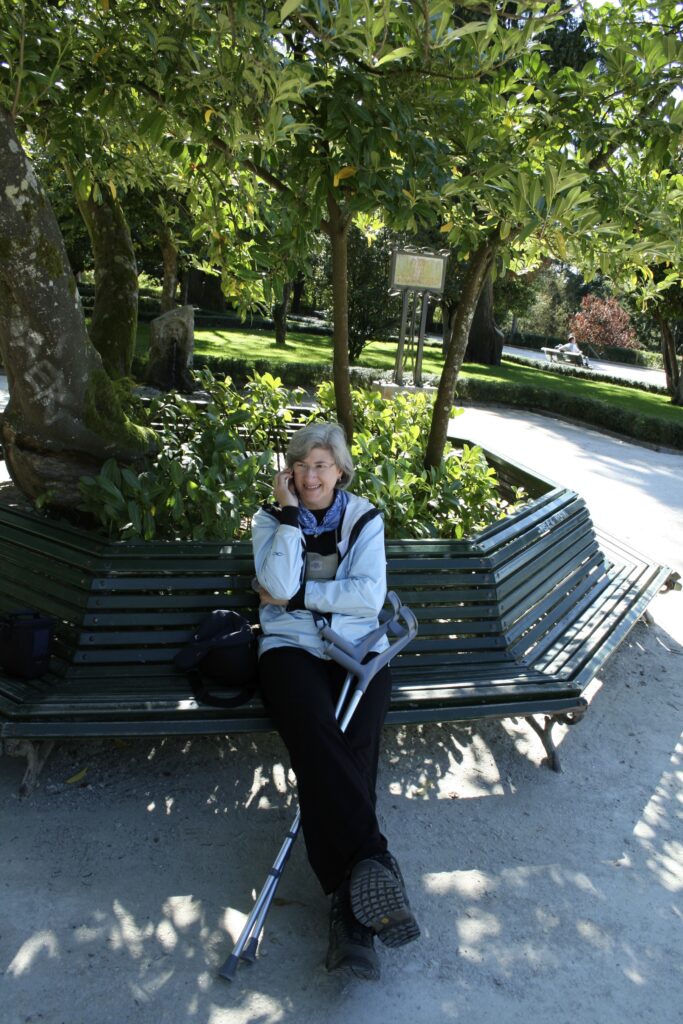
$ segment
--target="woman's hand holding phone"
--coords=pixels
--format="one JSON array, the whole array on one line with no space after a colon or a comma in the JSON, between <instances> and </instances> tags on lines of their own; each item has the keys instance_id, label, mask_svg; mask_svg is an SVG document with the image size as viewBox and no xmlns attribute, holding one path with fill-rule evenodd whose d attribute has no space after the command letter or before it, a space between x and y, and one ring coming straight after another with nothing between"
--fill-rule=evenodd
<instances>
[{"instance_id":1,"label":"woman's hand holding phone","mask_svg":"<svg viewBox=\"0 0 683 1024\"><path fill-rule=\"evenodd\" d=\"M299 499L294 484L293 475L293 471L289 469L285 469L276 474L274 482L274 496L282 508L288 506L295 507L299 507Z\"/></svg>"}]
</instances>

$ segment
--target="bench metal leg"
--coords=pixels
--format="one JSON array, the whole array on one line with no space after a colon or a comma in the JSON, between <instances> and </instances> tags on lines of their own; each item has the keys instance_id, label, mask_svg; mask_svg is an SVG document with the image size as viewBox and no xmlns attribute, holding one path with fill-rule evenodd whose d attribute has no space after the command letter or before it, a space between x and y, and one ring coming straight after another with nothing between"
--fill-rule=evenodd
<instances>
[{"instance_id":1,"label":"bench metal leg","mask_svg":"<svg viewBox=\"0 0 683 1024\"><path fill-rule=\"evenodd\" d=\"M10 756L17 757L23 756L27 758L27 767L19 788L19 797L25 797L31 794L37 785L39 776L55 744L55 740L34 741L29 739L7 739L1 742L0 751Z\"/></svg>"},{"instance_id":2,"label":"bench metal leg","mask_svg":"<svg viewBox=\"0 0 683 1024\"><path fill-rule=\"evenodd\" d=\"M559 773L562 769L558 752L552 737L552 730L555 720L552 716L545 716L542 722L539 722L536 716L528 716L527 721L540 738L548 757L548 762L552 770Z\"/></svg>"},{"instance_id":3,"label":"bench metal leg","mask_svg":"<svg viewBox=\"0 0 683 1024\"><path fill-rule=\"evenodd\" d=\"M558 773L563 772L558 751L552 736L552 728L558 722L569 725L574 725L582 719L587 709L587 702L585 707L580 707L563 715L551 716L543 716L543 720L539 723L538 716L529 716L527 720L541 740L548 756L549 768Z\"/></svg>"}]
</instances>

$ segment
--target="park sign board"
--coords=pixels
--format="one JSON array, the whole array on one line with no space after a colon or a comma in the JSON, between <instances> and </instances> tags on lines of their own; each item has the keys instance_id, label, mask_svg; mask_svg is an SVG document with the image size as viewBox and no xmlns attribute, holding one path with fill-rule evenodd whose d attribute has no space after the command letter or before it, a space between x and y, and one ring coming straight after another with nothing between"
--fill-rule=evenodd
<instances>
[{"instance_id":1,"label":"park sign board","mask_svg":"<svg viewBox=\"0 0 683 1024\"><path fill-rule=\"evenodd\" d=\"M390 279L390 288L398 290L409 289L424 292L443 293L445 281L447 254L407 249L403 249L392 252Z\"/></svg>"}]
</instances>

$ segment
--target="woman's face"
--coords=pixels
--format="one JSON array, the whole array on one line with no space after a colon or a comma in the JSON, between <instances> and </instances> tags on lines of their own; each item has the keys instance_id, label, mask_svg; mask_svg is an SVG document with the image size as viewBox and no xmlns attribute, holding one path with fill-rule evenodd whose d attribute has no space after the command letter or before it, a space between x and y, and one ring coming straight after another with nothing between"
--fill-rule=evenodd
<instances>
[{"instance_id":1,"label":"woman's face","mask_svg":"<svg viewBox=\"0 0 683 1024\"><path fill-rule=\"evenodd\" d=\"M324 448L316 447L311 449L305 459L293 463L293 475L295 488L300 500L305 507L311 510L327 508L333 501L335 488L342 475L342 471L336 464L331 451Z\"/></svg>"}]
</instances>

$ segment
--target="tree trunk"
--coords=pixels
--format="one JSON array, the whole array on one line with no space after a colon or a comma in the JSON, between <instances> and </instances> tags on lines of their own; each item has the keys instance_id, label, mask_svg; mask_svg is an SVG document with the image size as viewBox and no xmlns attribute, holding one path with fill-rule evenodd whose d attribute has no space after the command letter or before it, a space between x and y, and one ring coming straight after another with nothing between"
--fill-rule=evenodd
<instances>
[{"instance_id":1,"label":"tree trunk","mask_svg":"<svg viewBox=\"0 0 683 1024\"><path fill-rule=\"evenodd\" d=\"M289 300L292 286L291 282L286 282L283 286L281 302L274 304L273 309L273 315L275 326L275 346L282 349L286 347L287 315L289 304Z\"/></svg>"},{"instance_id":2,"label":"tree trunk","mask_svg":"<svg viewBox=\"0 0 683 1024\"><path fill-rule=\"evenodd\" d=\"M88 199L77 198L78 204L91 240L95 267L95 301L89 334L94 346L101 355L105 369L112 379L129 375L135 348L137 325L138 295L137 266L130 233L121 205L113 196L108 186L104 185L101 190L101 201L97 202L91 195Z\"/></svg>"},{"instance_id":3,"label":"tree trunk","mask_svg":"<svg viewBox=\"0 0 683 1024\"><path fill-rule=\"evenodd\" d=\"M103 459L111 455L133 456L149 445L151 433L130 423L122 413L101 359L89 339L80 301L59 228L48 199L19 143L10 116L0 108L0 351L8 376L10 399L2 420L2 442L9 471L17 487L32 499L47 492L53 505L70 508L81 502L77 484L80 476L97 471Z\"/></svg>"},{"instance_id":4,"label":"tree trunk","mask_svg":"<svg viewBox=\"0 0 683 1024\"><path fill-rule=\"evenodd\" d=\"M660 327L662 351L667 390L674 405L683 405L683 375L682 368L678 362L674 337L669 321L663 316L655 314L655 319Z\"/></svg>"},{"instance_id":5,"label":"tree trunk","mask_svg":"<svg viewBox=\"0 0 683 1024\"><path fill-rule=\"evenodd\" d=\"M306 280L304 274L300 272L296 277L293 283L292 290L291 312L296 315L301 315L302 302Z\"/></svg>"},{"instance_id":6,"label":"tree trunk","mask_svg":"<svg viewBox=\"0 0 683 1024\"><path fill-rule=\"evenodd\" d=\"M351 221L349 214L344 214L332 195L328 194L327 204L329 216L324 225L324 229L329 236L331 241L333 310L333 376L337 417L345 430L349 444L353 438L354 424L351 398L350 377L348 319L348 274L347 269L348 231Z\"/></svg>"},{"instance_id":7,"label":"tree trunk","mask_svg":"<svg viewBox=\"0 0 683 1024\"><path fill-rule=\"evenodd\" d=\"M437 468L442 461L448 435L448 426L455 394L455 388L467 345L470 329L481 290L492 265L499 243L497 234L480 246L469 262L463 281L460 298L454 320L451 337L435 400L429 437L425 455L425 466Z\"/></svg>"},{"instance_id":8,"label":"tree trunk","mask_svg":"<svg viewBox=\"0 0 683 1024\"><path fill-rule=\"evenodd\" d=\"M172 233L168 225L162 222L159 234L159 240L163 263L163 276L160 312L162 314L176 308L176 294L178 282L178 250Z\"/></svg>"},{"instance_id":9,"label":"tree trunk","mask_svg":"<svg viewBox=\"0 0 683 1024\"><path fill-rule=\"evenodd\" d=\"M485 281L479 297L470 329L464 361L494 366L501 365L504 335L495 322L493 308L493 282L491 272L489 272Z\"/></svg>"},{"instance_id":10,"label":"tree trunk","mask_svg":"<svg viewBox=\"0 0 683 1024\"><path fill-rule=\"evenodd\" d=\"M442 353L445 359L452 334L455 313L456 309L453 305L451 301L443 299L441 303L442 315Z\"/></svg>"}]
</instances>

